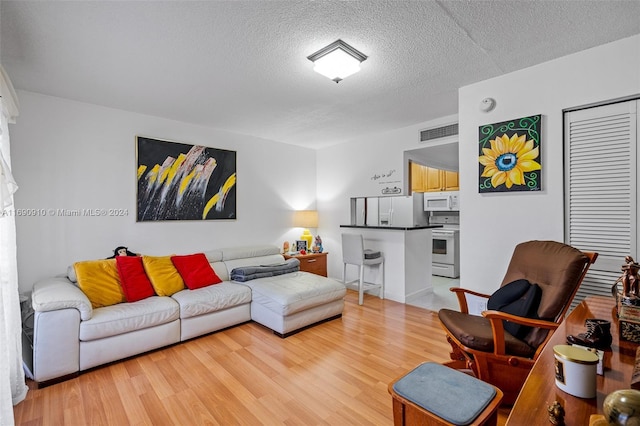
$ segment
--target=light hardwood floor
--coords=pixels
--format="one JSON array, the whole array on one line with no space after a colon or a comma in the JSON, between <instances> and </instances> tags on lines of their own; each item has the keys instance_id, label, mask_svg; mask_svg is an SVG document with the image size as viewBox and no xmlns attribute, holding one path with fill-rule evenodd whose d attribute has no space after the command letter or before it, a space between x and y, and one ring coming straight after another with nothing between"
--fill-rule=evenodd
<instances>
[{"instance_id":1,"label":"light hardwood floor","mask_svg":"<svg viewBox=\"0 0 640 426\"><path fill-rule=\"evenodd\" d=\"M274 336L270 330L252 322L86 372L74 379L41 389L30 390L25 400L14 408L16 425L261 425L393 425L391 399L386 387L390 382L424 361L442 362L448 360L449 347L435 312L366 295L364 306L357 305L357 293L348 290L343 318L315 326L284 339ZM498 424L504 424L509 411L501 410Z\"/></svg>"}]
</instances>

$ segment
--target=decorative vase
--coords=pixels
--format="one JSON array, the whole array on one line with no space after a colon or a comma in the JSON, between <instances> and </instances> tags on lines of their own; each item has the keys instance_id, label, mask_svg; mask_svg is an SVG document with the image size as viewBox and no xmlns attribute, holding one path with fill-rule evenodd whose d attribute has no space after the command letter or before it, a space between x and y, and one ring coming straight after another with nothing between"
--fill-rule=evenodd
<instances>
[{"instance_id":1,"label":"decorative vase","mask_svg":"<svg viewBox=\"0 0 640 426\"><path fill-rule=\"evenodd\" d=\"M305 229L300 237L300 240L303 240L307 242L307 250L311 250L313 237L308 229Z\"/></svg>"},{"instance_id":2,"label":"decorative vase","mask_svg":"<svg viewBox=\"0 0 640 426\"><path fill-rule=\"evenodd\" d=\"M640 391L631 389L622 389L610 393L605 399L603 403L603 411L606 419L610 425L628 426L640 424Z\"/></svg>"}]
</instances>

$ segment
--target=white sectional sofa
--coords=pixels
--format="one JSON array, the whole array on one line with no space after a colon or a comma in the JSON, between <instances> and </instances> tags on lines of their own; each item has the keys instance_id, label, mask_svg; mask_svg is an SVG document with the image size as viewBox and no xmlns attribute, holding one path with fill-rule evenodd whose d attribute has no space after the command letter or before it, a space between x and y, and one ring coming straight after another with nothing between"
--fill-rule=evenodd
<instances>
[{"instance_id":1,"label":"white sectional sofa","mask_svg":"<svg viewBox=\"0 0 640 426\"><path fill-rule=\"evenodd\" d=\"M28 374L40 385L50 384L75 376L80 372L91 368L253 320L273 330L275 334L284 337L318 322L339 317L343 311L346 290L344 284L332 279L300 271L250 280L242 283L229 280L231 271L236 268L283 263L284 259L277 246L253 246L214 250L205 253L213 269L224 282L195 290L184 289L170 296L154 296L132 303L124 303L93 309L88 297L74 283L73 267L67 275L42 280L34 284L32 293L33 319L33 336L24 340L23 351Z\"/></svg>"}]
</instances>

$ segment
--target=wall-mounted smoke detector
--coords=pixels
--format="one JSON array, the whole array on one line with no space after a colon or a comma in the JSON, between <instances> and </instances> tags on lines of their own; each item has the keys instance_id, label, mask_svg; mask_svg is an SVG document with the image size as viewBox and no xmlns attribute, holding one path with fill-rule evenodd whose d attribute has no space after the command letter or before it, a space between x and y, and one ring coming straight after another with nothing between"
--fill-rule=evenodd
<instances>
[{"instance_id":1,"label":"wall-mounted smoke detector","mask_svg":"<svg viewBox=\"0 0 640 426\"><path fill-rule=\"evenodd\" d=\"M487 97L482 100L479 107L480 111L484 112L488 112L494 109L496 105L496 103L495 99Z\"/></svg>"}]
</instances>

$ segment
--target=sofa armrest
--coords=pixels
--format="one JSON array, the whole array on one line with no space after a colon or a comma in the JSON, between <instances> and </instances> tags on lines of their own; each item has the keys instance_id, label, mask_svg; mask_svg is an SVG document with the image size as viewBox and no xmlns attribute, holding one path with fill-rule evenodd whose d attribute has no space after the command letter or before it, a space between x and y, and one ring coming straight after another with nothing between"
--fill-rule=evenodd
<instances>
[{"instance_id":1,"label":"sofa armrest","mask_svg":"<svg viewBox=\"0 0 640 426\"><path fill-rule=\"evenodd\" d=\"M71 308L76 309L80 312L80 316L81 320L87 320L92 318L92 307L91 303L85 294L77 287L70 282L67 278L59 277L55 277L42 280L35 283L32 292L32 305L35 312L45 312Z\"/></svg>"}]
</instances>

